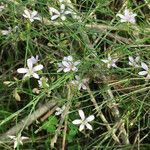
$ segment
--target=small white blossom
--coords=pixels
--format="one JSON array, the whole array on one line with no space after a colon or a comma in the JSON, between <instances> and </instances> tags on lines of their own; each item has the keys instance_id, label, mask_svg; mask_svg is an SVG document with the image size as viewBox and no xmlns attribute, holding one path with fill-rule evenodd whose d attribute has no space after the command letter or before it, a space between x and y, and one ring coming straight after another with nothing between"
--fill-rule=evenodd
<instances>
[{"instance_id":1,"label":"small white blossom","mask_svg":"<svg viewBox=\"0 0 150 150\"><path fill-rule=\"evenodd\" d=\"M82 90L80 89L86 90L87 88L86 83L87 85L88 79L80 79L80 78L77 74L75 77L75 80L71 81L72 84L78 87L78 90Z\"/></svg>"},{"instance_id":2,"label":"small white blossom","mask_svg":"<svg viewBox=\"0 0 150 150\"><path fill-rule=\"evenodd\" d=\"M121 18L120 22L126 22L134 24L136 22L135 17L136 16L138 15L134 13L133 12L126 8L124 11L124 12L123 16L122 14L118 14L115 16L119 16Z\"/></svg>"},{"instance_id":3,"label":"small white blossom","mask_svg":"<svg viewBox=\"0 0 150 150\"><path fill-rule=\"evenodd\" d=\"M66 107L64 106L66 105L62 106L62 108L58 107L56 109L55 115L57 116L63 113Z\"/></svg>"},{"instance_id":4,"label":"small white blossom","mask_svg":"<svg viewBox=\"0 0 150 150\"><path fill-rule=\"evenodd\" d=\"M146 79L150 79L150 70L146 64L142 62L141 65L141 66L144 70L145 71L141 71L137 74L144 76L147 75L146 78Z\"/></svg>"},{"instance_id":5,"label":"small white blossom","mask_svg":"<svg viewBox=\"0 0 150 150\"><path fill-rule=\"evenodd\" d=\"M66 56L68 57L64 57L62 63L59 63L58 66L59 68L57 72L63 71L66 72L73 71L77 71L78 69L76 66L80 64L80 61L73 61L73 57L71 56Z\"/></svg>"},{"instance_id":6,"label":"small white blossom","mask_svg":"<svg viewBox=\"0 0 150 150\"><path fill-rule=\"evenodd\" d=\"M25 79L25 77L29 77L33 76L34 78L39 79L39 76L36 72L43 69L43 65L40 64L33 67L33 63L31 59L29 58L27 61L27 67L29 68L21 68L17 69L17 72L20 73L25 74L24 77Z\"/></svg>"},{"instance_id":7,"label":"small white blossom","mask_svg":"<svg viewBox=\"0 0 150 150\"><path fill-rule=\"evenodd\" d=\"M89 117L85 118L85 114L84 114L83 110L80 110L78 111L81 118L82 119L77 119L71 122L76 125L80 125L79 130L79 131L83 131L81 130L85 129L85 125L88 129L92 130L93 129L92 126L87 122L90 122L94 120L95 119L94 115L90 115Z\"/></svg>"},{"instance_id":8,"label":"small white blossom","mask_svg":"<svg viewBox=\"0 0 150 150\"><path fill-rule=\"evenodd\" d=\"M11 33L12 32L12 28L10 27L8 27L8 30L1 30L2 35L7 35Z\"/></svg>"},{"instance_id":9,"label":"small white blossom","mask_svg":"<svg viewBox=\"0 0 150 150\"><path fill-rule=\"evenodd\" d=\"M107 64L107 68L116 67L117 67L115 63L119 60L117 59L113 59L110 55L109 53L108 55L108 59L102 59L101 61Z\"/></svg>"},{"instance_id":10,"label":"small white blossom","mask_svg":"<svg viewBox=\"0 0 150 150\"><path fill-rule=\"evenodd\" d=\"M138 55L135 59L131 56L129 56L129 65L134 67L135 68L139 68L140 66L139 65L140 57Z\"/></svg>"},{"instance_id":11,"label":"small white blossom","mask_svg":"<svg viewBox=\"0 0 150 150\"><path fill-rule=\"evenodd\" d=\"M60 7L60 11L59 11L56 9L52 7L49 7L49 11L51 15L51 20L55 20L55 19L59 18L63 21L66 20L66 15L70 14L73 12L69 10L66 10L66 6L63 4L61 4Z\"/></svg>"},{"instance_id":12,"label":"small white blossom","mask_svg":"<svg viewBox=\"0 0 150 150\"><path fill-rule=\"evenodd\" d=\"M25 8L23 15L24 17L30 20L30 22L34 22L32 21L37 20L41 21L41 18L38 14L38 12L34 10L35 11L33 11L26 9Z\"/></svg>"},{"instance_id":13,"label":"small white blossom","mask_svg":"<svg viewBox=\"0 0 150 150\"><path fill-rule=\"evenodd\" d=\"M15 136L10 136L10 135L7 137L11 138L14 142L14 149L17 148L18 145L23 145L23 142L21 141L26 140L30 138L19 135L17 137Z\"/></svg>"},{"instance_id":14,"label":"small white blossom","mask_svg":"<svg viewBox=\"0 0 150 150\"><path fill-rule=\"evenodd\" d=\"M40 80L38 80L39 87L44 88L45 87L49 87L49 84L47 83L48 79L49 78L41 77Z\"/></svg>"}]
</instances>

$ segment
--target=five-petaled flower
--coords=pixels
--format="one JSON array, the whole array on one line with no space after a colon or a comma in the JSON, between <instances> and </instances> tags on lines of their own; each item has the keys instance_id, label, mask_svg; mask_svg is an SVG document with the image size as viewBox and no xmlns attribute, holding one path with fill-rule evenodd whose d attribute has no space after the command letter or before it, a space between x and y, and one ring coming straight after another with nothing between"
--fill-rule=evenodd
<instances>
[{"instance_id":1,"label":"five-petaled flower","mask_svg":"<svg viewBox=\"0 0 150 150\"><path fill-rule=\"evenodd\" d=\"M136 22L135 17L136 16L138 15L134 13L133 12L126 8L124 11L124 12L123 16L122 14L118 14L115 16L119 16L121 18L120 22L126 22L134 24Z\"/></svg>"},{"instance_id":2,"label":"five-petaled flower","mask_svg":"<svg viewBox=\"0 0 150 150\"><path fill-rule=\"evenodd\" d=\"M55 19L59 18L64 21L65 19L66 21L66 15L71 14L72 14L72 11L68 10L66 10L66 6L63 4L61 4L60 7L60 11L59 11L56 9L52 7L49 7L49 12L51 15L51 20L55 20Z\"/></svg>"},{"instance_id":3,"label":"five-petaled flower","mask_svg":"<svg viewBox=\"0 0 150 150\"><path fill-rule=\"evenodd\" d=\"M37 20L41 21L41 18L38 14L38 12L34 10L35 11L33 11L26 9L25 8L23 15L24 17L30 20L30 22L34 22L32 21Z\"/></svg>"},{"instance_id":4,"label":"five-petaled flower","mask_svg":"<svg viewBox=\"0 0 150 150\"><path fill-rule=\"evenodd\" d=\"M135 57L135 58L131 56L129 56L129 65L134 67L135 68L139 68L141 66L139 65L140 57L139 56Z\"/></svg>"},{"instance_id":5,"label":"five-petaled flower","mask_svg":"<svg viewBox=\"0 0 150 150\"><path fill-rule=\"evenodd\" d=\"M66 56L68 57L64 57L62 63L58 63L59 70L58 68L57 72L63 71L65 72L74 71L78 71L78 68L76 66L80 64L80 61L74 61L72 56Z\"/></svg>"},{"instance_id":6,"label":"five-petaled flower","mask_svg":"<svg viewBox=\"0 0 150 150\"><path fill-rule=\"evenodd\" d=\"M25 74L24 77L24 78L27 77L32 77L32 76L37 79L39 79L39 76L36 72L43 69L43 65L39 64L40 65L33 66L33 62L31 58L32 58L32 57L28 59L27 62L27 67L29 68L21 68L17 69L17 72L20 73Z\"/></svg>"},{"instance_id":7,"label":"five-petaled flower","mask_svg":"<svg viewBox=\"0 0 150 150\"><path fill-rule=\"evenodd\" d=\"M71 81L72 84L78 87L78 90L82 90L80 89L86 90L87 89L87 85L88 79L80 79L80 78L77 74L75 77L75 80Z\"/></svg>"},{"instance_id":8,"label":"five-petaled flower","mask_svg":"<svg viewBox=\"0 0 150 150\"><path fill-rule=\"evenodd\" d=\"M7 136L12 139L14 142L14 149L17 148L18 145L23 145L23 142L21 141L26 140L30 138L19 135L17 136L18 137L9 135Z\"/></svg>"},{"instance_id":9,"label":"five-petaled flower","mask_svg":"<svg viewBox=\"0 0 150 150\"><path fill-rule=\"evenodd\" d=\"M102 59L101 61L107 64L107 68L116 67L117 67L116 64L117 60L118 62L118 57L117 59L113 59L110 55L109 53L108 55L108 59Z\"/></svg>"},{"instance_id":10,"label":"five-petaled flower","mask_svg":"<svg viewBox=\"0 0 150 150\"><path fill-rule=\"evenodd\" d=\"M150 70L147 65L148 64L146 64L142 62L141 61L141 66L144 70L145 71L141 71L137 74L142 75L144 75L142 76L147 75L146 78L146 79L150 79Z\"/></svg>"},{"instance_id":11,"label":"five-petaled flower","mask_svg":"<svg viewBox=\"0 0 150 150\"><path fill-rule=\"evenodd\" d=\"M92 126L87 122L90 122L94 120L95 119L94 115L90 115L89 117L85 118L85 114L84 114L83 110L80 110L78 111L81 118L82 119L77 119L71 122L76 125L80 125L79 130L79 131L83 131L82 130L86 128L84 127L86 127L91 130L93 129Z\"/></svg>"},{"instance_id":12,"label":"five-petaled flower","mask_svg":"<svg viewBox=\"0 0 150 150\"><path fill-rule=\"evenodd\" d=\"M65 106L64 104L62 107L63 108L57 107L56 110L55 115L57 116L62 114L64 111L66 107Z\"/></svg>"}]
</instances>

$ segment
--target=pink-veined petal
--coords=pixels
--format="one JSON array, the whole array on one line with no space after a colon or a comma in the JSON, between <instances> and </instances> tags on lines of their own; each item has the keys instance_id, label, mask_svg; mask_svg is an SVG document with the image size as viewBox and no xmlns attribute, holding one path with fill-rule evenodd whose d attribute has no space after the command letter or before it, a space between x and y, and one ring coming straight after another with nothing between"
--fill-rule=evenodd
<instances>
[{"instance_id":1,"label":"pink-veined petal","mask_svg":"<svg viewBox=\"0 0 150 150\"><path fill-rule=\"evenodd\" d=\"M27 73L28 71L28 69L26 68L21 68L17 69L17 72L20 73Z\"/></svg>"},{"instance_id":2,"label":"pink-veined petal","mask_svg":"<svg viewBox=\"0 0 150 150\"><path fill-rule=\"evenodd\" d=\"M88 123L87 122L86 127L91 130L93 129L91 125Z\"/></svg>"},{"instance_id":3,"label":"pink-veined petal","mask_svg":"<svg viewBox=\"0 0 150 150\"><path fill-rule=\"evenodd\" d=\"M65 72L69 72L71 70L68 66L67 68L64 68L63 71Z\"/></svg>"},{"instance_id":4,"label":"pink-veined petal","mask_svg":"<svg viewBox=\"0 0 150 150\"><path fill-rule=\"evenodd\" d=\"M43 69L44 68L43 65L40 64L40 65L35 66L33 69L33 71L38 71Z\"/></svg>"},{"instance_id":5,"label":"pink-veined petal","mask_svg":"<svg viewBox=\"0 0 150 150\"><path fill-rule=\"evenodd\" d=\"M90 115L87 119L86 117L86 121L89 122L93 121L95 119L94 115Z\"/></svg>"},{"instance_id":6,"label":"pink-veined petal","mask_svg":"<svg viewBox=\"0 0 150 150\"><path fill-rule=\"evenodd\" d=\"M85 118L85 116L83 110L78 110L80 116L83 121Z\"/></svg>"},{"instance_id":7,"label":"pink-veined petal","mask_svg":"<svg viewBox=\"0 0 150 150\"><path fill-rule=\"evenodd\" d=\"M62 64L66 67L70 67L70 63L66 61L62 61Z\"/></svg>"}]
</instances>

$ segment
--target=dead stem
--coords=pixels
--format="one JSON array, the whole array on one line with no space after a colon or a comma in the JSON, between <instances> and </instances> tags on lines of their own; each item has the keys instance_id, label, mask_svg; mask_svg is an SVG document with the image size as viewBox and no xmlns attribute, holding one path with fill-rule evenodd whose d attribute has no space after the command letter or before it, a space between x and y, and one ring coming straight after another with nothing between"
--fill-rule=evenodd
<instances>
[{"instance_id":1,"label":"dead stem","mask_svg":"<svg viewBox=\"0 0 150 150\"><path fill-rule=\"evenodd\" d=\"M21 131L23 126L24 128L28 127L30 125L40 117L44 114L50 109L51 109L56 106L56 102L53 101L49 101L43 105L35 111L30 115L21 120L21 121L10 129L5 133L2 135L1 134L0 140L4 140L8 138L8 135L15 135L20 131Z\"/></svg>"}]
</instances>

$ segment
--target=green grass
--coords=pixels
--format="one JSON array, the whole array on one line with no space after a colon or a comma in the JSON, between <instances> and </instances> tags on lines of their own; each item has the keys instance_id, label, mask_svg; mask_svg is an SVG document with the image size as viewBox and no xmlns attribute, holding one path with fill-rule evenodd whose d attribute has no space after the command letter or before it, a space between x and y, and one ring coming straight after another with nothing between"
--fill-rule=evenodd
<instances>
[{"instance_id":1,"label":"green grass","mask_svg":"<svg viewBox=\"0 0 150 150\"><path fill-rule=\"evenodd\" d=\"M141 150L146 150L150 149L150 132L149 128L150 124L150 80L145 80L145 76L137 75L143 68L135 68L129 65L129 56L140 56L140 62L144 62L150 67L150 40L149 36L150 32L150 19L149 15L150 7L148 0L138 1L126 0L128 1L108 0L71 0L72 4L65 3L68 8L70 7L80 19L75 19L69 14L64 22L59 18L51 22L51 16L48 10L48 6L54 7L55 9L59 10L60 5L59 1L45 0L1 0L0 5L6 5L5 9L0 12L0 94L0 149L13 149L13 142L8 137L8 131L12 128L18 125L23 118L27 117L27 119L18 132L13 131L15 137L19 134L30 138L27 140L23 141L23 146L19 145L17 149L50 149L54 143L54 149L61 149L74 150L79 149L89 150L93 149L98 150L132 150L136 149ZM38 73L40 77L44 77L48 79L48 85L41 89L38 85L37 79L31 78L23 80L23 74L18 74L17 69L27 66L27 59L37 55L39 56L38 64L41 64L45 67ZM90 124L94 127L92 131L87 129L80 132L77 125L71 124L73 120L80 118L78 112L79 108L83 110L86 117L94 114L95 118ZM57 72L58 68L58 63L62 62L63 58L70 55L73 57L75 61L80 60L81 63L77 66L78 72ZM50 113L44 120L43 117L47 111L39 117L28 126L28 122L34 112L45 104L49 104L54 102L56 106L50 108ZM120 18L116 16L117 12L123 14L125 7L130 8L133 12L137 14L135 24L127 23L121 23ZM32 23L22 15L25 8L38 11L38 14L42 17L41 21L36 20ZM75 75L79 75L81 79L88 79L87 85L87 90L79 90L70 82L75 79ZM101 59L107 59L108 53L114 58L118 58L117 68L107 68L107 64L103 63ZM55 110L57 106L62 107L63 105L67 106L62 116L55 116ZM8 29L10 26L13 30L7 35L3 35L1 31ZM40 93L34 93L36 87ZM119 145L116 138L118 138L120 143Z\"/></svg>"}]
</instances>

